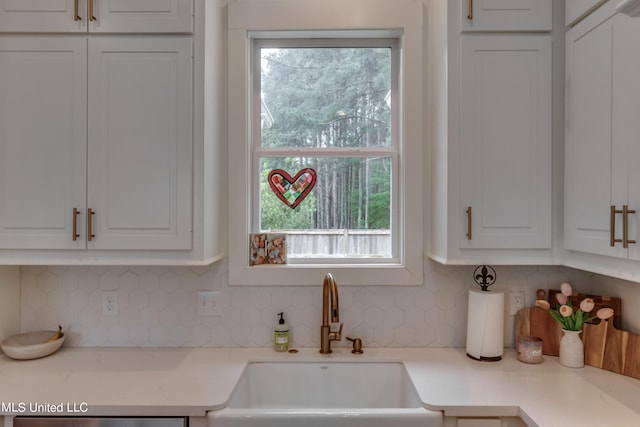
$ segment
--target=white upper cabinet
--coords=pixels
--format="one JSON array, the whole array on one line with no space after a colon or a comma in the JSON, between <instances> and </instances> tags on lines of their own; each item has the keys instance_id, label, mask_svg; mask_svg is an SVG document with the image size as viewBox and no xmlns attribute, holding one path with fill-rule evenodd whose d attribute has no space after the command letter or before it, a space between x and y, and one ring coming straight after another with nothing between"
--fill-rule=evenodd
<instances>
[{"instance_id":1,"label":"white upper cabinet","mask_svg":"<svg viewBox=\"0 0 640 427\"><path fill-rule=\"evenodd\" d=\"M463 36L461 47L460 146L460 178L462 207L460 224L467 230L461 237L460 246L464 248L551 248L551 40L548 36L526 35L506 36Z\"/></svg>"},{"instance_id":2,"label":"white upper cabinet","mask_svg":"<svg viewBox=\"0 0 640 427\"><path fill-rule=\"evenodd\" d=\"M145 37L141 38L102 38L89 40L88 171L87 207L96 212L91 220L96 237L89 240L88 247L94 249L191 249L192 157L191 39L185 38Z\"/></svg>"},{"instance_id":3,"label":"white upper cabinet","mask_svg":"<svg viewBox=\"0 0 640 427\"><path fill-rule=\"evenodd\" d=\"M192 177L192 75L191 42L190 38L112 38L38 37L0 37L0 127L3 131L0 140L0 249L191 249Z\"/></svg>"},{"instance_id":4,"label":"white upper cabinet","mask_svg":"<svg viewBox=\"0 0 640 427\"><path fill-rule=\"evenodd\" d=\"M567 33L566 44L566 68L567 76L566 99L565 177L565 248L606 255L615 255L617 249L610 245L611 230L612 180L612 137L611 133L612 109L613 21L609 19L594 26L590 25L592 18L579 24Z\"/></svg>"},{"instance_id":5,"label":"white upper cabinet","mask_svg":"<svg viewBox=\"0 0 640 427\"><path fill-rule=\"evenodd\" d=\"M614 186L612 203L618 209L627 207L626 217L617 216L616 221L622 221L622 228L618 228L622 234L617 237L622 239L623 250L628 249L628 258L640 261L640 121L638 115L640 108L640 18L632 18L622 15L617 15L614 27L614 41L613 55L614 59L613 76L613 140L616 148L614 152L614 166L620 172L620 177L616 176L616 181L620 182L620 186Z\"/></svg>"},{"instance_id":6,"label":"white upper cabinet","mask_svg":"<svg viewBox=\"0 0 640 427\"><path fill-rule=\"evenodd\" d=\"M193 29L193 0L0 0L0 32L88 32L125 33L191 33Z\"/></svg>"},{"instance_id":7,"label":"white upper cabinet","mask_svg":"<svg viewBox=\"0 0 640 427\"><path fill-rule=\"evenodd\" d=\"M608 3L567 32L566 45L567 62L565 168L565 247L571 250L626 259L640 259L640 250L636 242L640 242L639 216L640 212L640 176L637 165L640 154L640 122L638 116L640 102L640 19L621 15L613 15L615 5ZM606 266L608 259L602 258L598 267Z\"/></svg>"},{"instance_id":8,"label":"white upper cabinet","mask_svg":"<svg viewBox=\"0 0 640 427\"><path fill-rule=\"evenodd\" d=\"M552 0L458 0L460 4L460 22L462 31L523 31L527 32L536 31L550 31L552 27Z\"/></svg>"},{"instance_id":9,"label":"white upper cabinet","mask_svg":"<svg viewBox=\"0 0 640 427\"><path fill-rule=\"evenodd\" d=\"M222 142L224 135L222 114L224 55L218 43L225 29L220 24L225 10L221 2L193 0L0 0L0 264L26 264L201 265L220 259L224 253L224 208Z\"/></svg>"},{"instance_id":10,"label":"white upper cabinet","mask_svg":"<svg viewBox=\"0 0 640 427\"><path fill-rule=\"evenodd\" d=\"M467 16L470 1L447 2L434 2L430 42L430 86L428 90L431 112L429 127L432 142L430 176L429 180L432 202L429 256L440 262L450 264L551 264L555 262L552 237L555 224L552 209L553 141L562 138L562 126L554 122L552 111L562 107L560 97L553 97L552 87L563 82L562 66L552 64L552 43L564 36L564 32L541 33L542 29L550 29L552 25L532 26L524 20L510 27L500 26L498 22L481 27L497 32L493 34L464 32ZM551 2L488 1L484 2L474 0L474 19L479 17L487 10L528 8L544 14L550 20L552 15ZM555 11L564 6L556 3Z\"/></svg>"},{"instance_id":11,"label":"white upper cabinet","mask_svg":"<svg viewBox=\"0 0 640 427\"><path fill-rule=\"evenodd\" d=\"M85 205L86 133L86 65L87 57L86 40L69 37L31 37L27 38L3 37L0 41L0 247L4 249L71 249L85 246L81 239L73 238L74 221L78 230ZM82 210L77 214L73 214L73 208Z\"/></svg>"}]
</instances>

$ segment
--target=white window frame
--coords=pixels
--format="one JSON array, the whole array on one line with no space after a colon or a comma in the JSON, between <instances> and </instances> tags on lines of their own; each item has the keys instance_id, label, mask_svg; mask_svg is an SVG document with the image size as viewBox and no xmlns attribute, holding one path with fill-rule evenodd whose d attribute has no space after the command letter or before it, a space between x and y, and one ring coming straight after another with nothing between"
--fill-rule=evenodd
<instances>
[{"instance_id":1,"label":"white window frame","mask_svg":"<svg viewBox=\"0 0 640 427\"><path fill-rule=\"evenodd\" d=\"M326 272L332 272L340 285L421 285L423 281L423 147L425 143L423 125L425 120L423 82L424 11L422 3L411 0L330 0L307 1L292 0L237 0L229 5L228 38L229 240L229 285L320 285ZM249 266L249 234L256 231L252 208L257 210L258 202L252 172L256 166L252 145L256 140L252 103L257 101L253 93L252 45L255 38L338 39L393 38L398 39L400 51L397 129L398 156L392 161L397 169L397 194L391 202L398 205L392 209L393 220L397 225L391 234L398 236L396 257L382 259L369 258L364 262L325 260L321 263Z\"/></svg>"}]
</instances>

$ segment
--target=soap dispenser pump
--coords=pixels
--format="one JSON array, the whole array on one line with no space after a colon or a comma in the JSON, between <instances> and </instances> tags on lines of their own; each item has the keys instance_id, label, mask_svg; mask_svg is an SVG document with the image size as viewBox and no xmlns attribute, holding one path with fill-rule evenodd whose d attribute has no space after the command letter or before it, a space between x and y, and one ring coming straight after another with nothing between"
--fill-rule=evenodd
<instances>
[{"instance_id":1,"label":"soap dispenser pump","mask_svg":"<svg viewBox=\"0 0 640 427\"><path fill-rule=\"evenodd\" d=\"M283 316L283 312L278 313L280 318L275 328L274 333L274 351L284 352L288 350L289 342L289 328L285 321Z\"/></svg>"}]
</instances>

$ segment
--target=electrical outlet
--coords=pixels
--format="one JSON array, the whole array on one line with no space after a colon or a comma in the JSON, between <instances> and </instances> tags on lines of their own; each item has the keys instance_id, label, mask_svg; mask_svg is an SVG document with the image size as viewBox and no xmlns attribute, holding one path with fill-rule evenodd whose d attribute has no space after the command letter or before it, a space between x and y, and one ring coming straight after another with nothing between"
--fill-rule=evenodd
<instances>
[{"instance_id":1,"label":"electrical outlet","mask_svg":"<svg viewBox=\"0 0 640 427\"><path fill-rule=\"evenodd\" d=\"M524 309L524 292L520 291L516 292L510 292L510 315L515 316L519 310Z\"/></svg>"},{"instance_id":2,"label":"electrical outlet","mask_svg":"<svg viewBox=\"0 0 640 427\"><path fill-rule=\"evenodd\" d=\"M222 307L218 300L219 292L217 291L199 291L197 294L197 316L222 316Z\"/></svg>"},{"instance_id":3,"label":"electrical outlet","mask_svg":"<svg viewBox=\"0 0 640 427\"><path fill-rule=\"evenodd\" d=\"M118 291L102 291L102 314L106 316L118 316Z\"/></svg>"}]
</instances>

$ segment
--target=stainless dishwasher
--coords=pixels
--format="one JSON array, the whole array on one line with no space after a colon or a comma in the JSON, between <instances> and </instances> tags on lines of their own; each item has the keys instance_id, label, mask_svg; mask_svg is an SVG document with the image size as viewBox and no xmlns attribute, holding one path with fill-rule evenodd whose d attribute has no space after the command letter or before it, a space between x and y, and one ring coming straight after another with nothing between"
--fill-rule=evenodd
<instances>
[{"instance_id":1,"label":"stainless dishwasher","mask_svg":"<svg viewBox=\"0 0 640 427\"><path fill-rule=\"evenodd\" d=\"M13 419L13 427L188 427L188 418L184 417L63 417L65 416L57 417L18 416Z\"/></svg>"}]
</instances>

